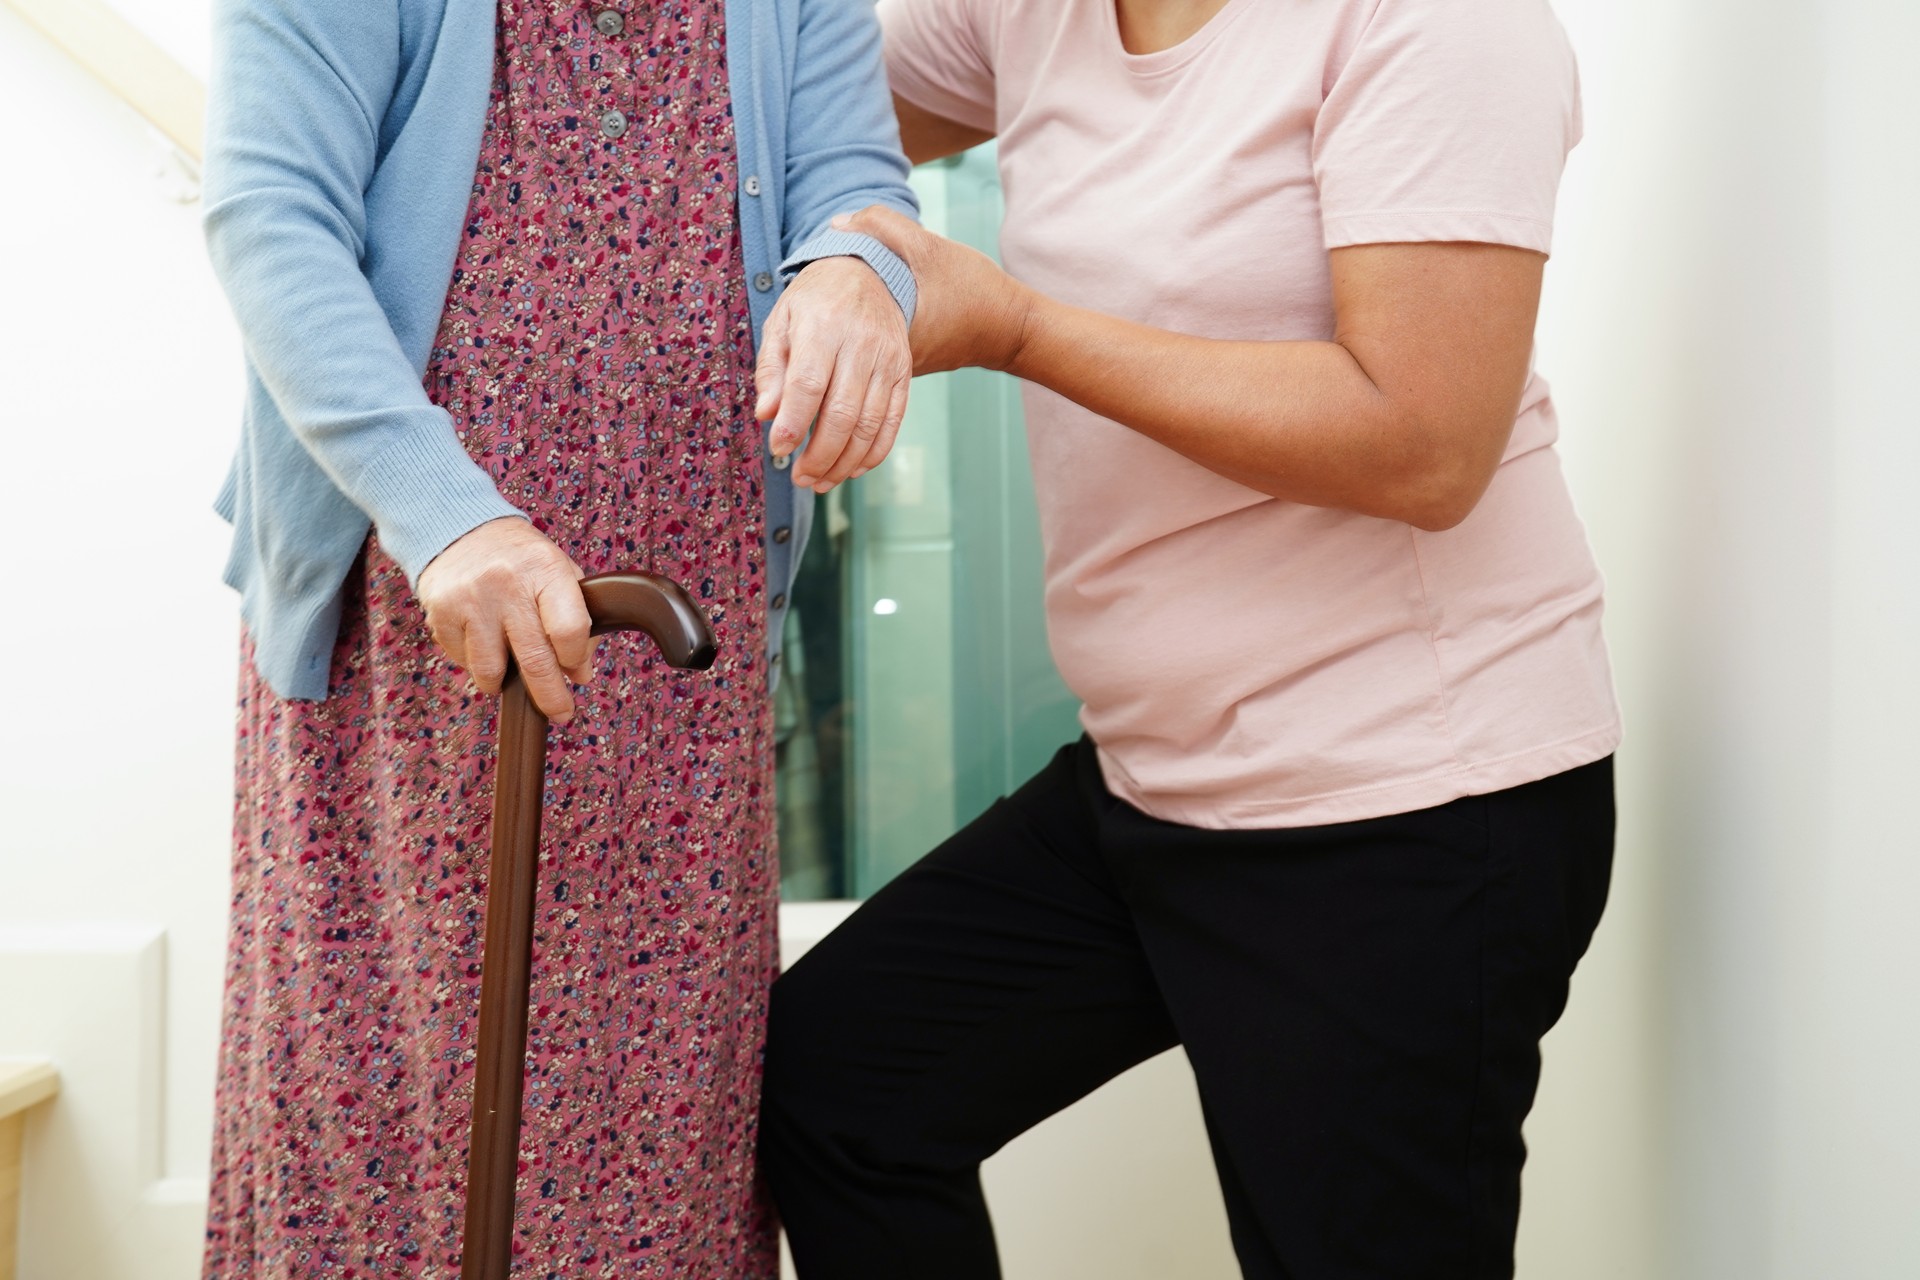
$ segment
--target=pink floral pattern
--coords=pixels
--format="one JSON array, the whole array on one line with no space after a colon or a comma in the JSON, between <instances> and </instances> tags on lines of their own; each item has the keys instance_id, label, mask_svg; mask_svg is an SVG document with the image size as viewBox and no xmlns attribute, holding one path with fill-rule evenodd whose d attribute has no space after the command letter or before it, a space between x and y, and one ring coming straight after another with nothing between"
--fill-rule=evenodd
<instances>
[{"instance_id":1,"label":"pink floral pattern","mask_svg":"<svg viewBox=\"0 0 1920 1280\"><path fill-rule=\"evenodd\" d=\"M723 0L672 0L620 10L621 24L564 0L501 0L496 78L468 222L426 385L505 493L589 572L637 566L677 578L712 615L722 656L709 674L675 673L637 636L604 638L575 721L551 735L516 1242L516 1277L759 1280L776 1275L774 1221L756 1185L753 1157L766 991L777 964L760 455L750 404L752 350L734 202L734 147L724 59ZM349 582L327 702L282 701L243 663L240 693L232 925L206 1268L210 1280L455 1277L460 1243L493 771L494 707L439 656L402 574L372 540Z\"/></svg>"}]
</instances>

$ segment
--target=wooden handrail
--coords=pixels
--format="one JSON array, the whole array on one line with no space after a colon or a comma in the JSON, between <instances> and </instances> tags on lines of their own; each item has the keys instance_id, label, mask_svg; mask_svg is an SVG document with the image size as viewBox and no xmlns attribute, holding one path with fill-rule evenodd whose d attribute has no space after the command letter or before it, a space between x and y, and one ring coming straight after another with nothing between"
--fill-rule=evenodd
<instances>
[{"instance_id":1,"label":"wooden handrail","mask_svg":"<svg viewBox=\"0 0 1920 1280\"><path fill-rule=\"evenodd\" d=\"M57 1071L51 1063L40 1059L0 1059L0 1120L4 1120L56 1095L59 1087Z\"/></svg>"},{"instance_id":2,"label":"wooden handrail","mask_svg":"<svg viewBox=\"0 0 1920 1280\"><path fill-rule=\"evenodd\" d=\"M15 1280L17 1266L19 1210L25 1114L28 1109L55 1096L59 1089L57 1072L51 1063L41 1060L0 1060L0 1280Z\"/></svg>"},{"instance_id":3,"label":"wooden handrail","mask_svg":"<svg viewBox=\"0 0 1920 1280\"><path fill-rule=\"evenodd\" d=\"M135 109L197 163L202 159L206 93L201 81L148 36L101 0L4 0L17 12Z\"/></svg>"}]
</instances>

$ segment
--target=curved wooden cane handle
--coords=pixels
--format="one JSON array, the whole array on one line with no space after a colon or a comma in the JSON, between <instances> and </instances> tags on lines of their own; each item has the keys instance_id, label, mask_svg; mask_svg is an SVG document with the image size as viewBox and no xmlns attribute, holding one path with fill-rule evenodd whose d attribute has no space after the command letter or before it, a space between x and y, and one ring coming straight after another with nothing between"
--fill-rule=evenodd
<instances>
[{"instance_id":1,"label":"curved wooden cane handle","mask_svg":"<svg viewBox=\"0 0 1920 1280\"><path fill-rule=\"evenodd\" d=\"M509 669L500 707L491 858L482 961L482 982L461 1280L507 1280L511 1263L539 840L548 720L533 702L517 669ZM704 671L715 660L716 642L708 619L679 585L656 575L638 572L601 574L580 582L595 634L636 630L651 636L671 666Z\"/></svg>"},{"instance_id":2,"label":"curved wooden cane handle","mask_svg":"<svg viewBox=\"0 0 1920 1280\"><path fill-rule=\"evenodd\" d=\"M643 631L655 641L669 664L678 668L702 670L709 668L716 657L715 639L707 618L678 584L650 573L606 573L586 578L580 584L597 635L617 631Z\"/></svg>"}]
</instances>

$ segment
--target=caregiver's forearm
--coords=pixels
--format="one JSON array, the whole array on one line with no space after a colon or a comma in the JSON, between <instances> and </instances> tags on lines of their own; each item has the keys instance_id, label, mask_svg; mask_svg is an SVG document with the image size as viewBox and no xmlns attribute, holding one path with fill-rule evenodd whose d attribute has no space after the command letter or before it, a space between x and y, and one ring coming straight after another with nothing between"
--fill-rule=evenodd
<instances>
[{"instance_id":1,"label":"caregiver's forearm","mask_svg":"<svg viewBox=\"0 0 1920 1280\"><path fill-rule=\"evenodd\" d=\"M990 140L994 134L941 116L895 93L892 98L903 151L915 166L959 153Z\"/></svg>"},{"instance_id":2,"label":"caregiver's forearm","mask_svg":"<svg viewBox=\"0 0 1920 1280\"><path fill-rule=\"evenodd\" d=\"M1265 342L1213 340L1166 332L1029 294L1022 333L1006 369L1122 424L1235 481L1285 500L1357 511L1437 530L1464 520L1489 482L1505 445L1507 431L1463 431L1453 422L1435 422L1383 391L1350 348L1332 341Z\"/></svg>"}]
</instances>

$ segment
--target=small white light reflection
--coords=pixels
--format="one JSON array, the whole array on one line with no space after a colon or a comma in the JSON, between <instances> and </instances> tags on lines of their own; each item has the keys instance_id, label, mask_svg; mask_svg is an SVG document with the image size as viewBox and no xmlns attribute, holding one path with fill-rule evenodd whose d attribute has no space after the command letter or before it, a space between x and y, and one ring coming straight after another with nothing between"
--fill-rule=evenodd
<instances>
[{"instance_id":1,"label":"small white light reflection","mask_svg":"<svg viewBox=\"0 0 1920 1280\"><path fill-rule=\"evenodd\" d=\"M899 606L896 600L889 598L882 598L875 601L873 608L874 614L884 616L891 615L897 612Z\"/></svg>"}]
</instances>

